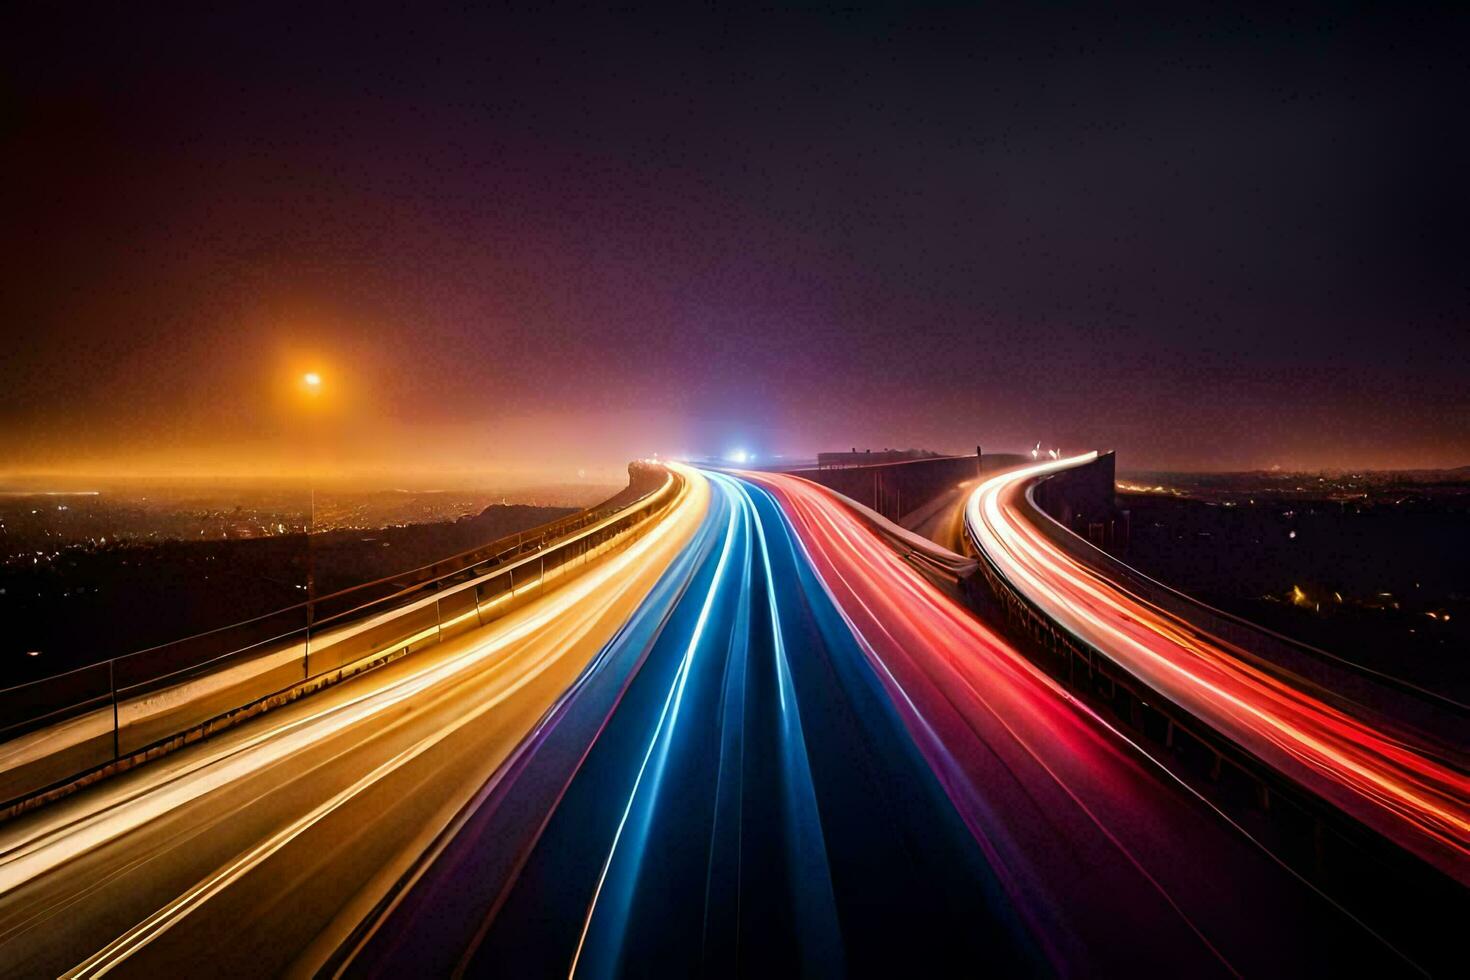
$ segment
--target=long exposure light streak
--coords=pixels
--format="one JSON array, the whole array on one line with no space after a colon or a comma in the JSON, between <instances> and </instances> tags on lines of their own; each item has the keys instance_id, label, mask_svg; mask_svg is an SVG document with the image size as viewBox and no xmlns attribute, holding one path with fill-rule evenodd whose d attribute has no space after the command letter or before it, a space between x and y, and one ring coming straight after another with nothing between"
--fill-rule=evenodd
<instances>
[{"instance_id":1,"label":"long exposure light streak","mask_svg":"<svg viewBox=\"0 0 1470 980\"><path fill-rule=\"evenodd\" d=\"M627 803L620 818L590 902L583 928L573 955L569 975L574 976L610 868L617 855L618 846L643 783L650 761L661 748L666 752L668 733L677 720L693 659L699 647L717 591L725 575L735 541L734 525L740 513L732 509L729 518L730 523L714 574L714 580L705 598L676 677L662 708L653 736L643 757ZM657 792L657 775L662 769L658 766L652 792Z\"/></svg>"},{"instance_id":2,"label":"long exposure light streak","mask_svg":"<svg viewBox=\"0 0 1470 980\"><path fill-rule=\"evenodd\" d=\"M984 481L966 502L966 523L976 546L1010 583L1067 631L1102 652L1140 680L1277 769L1371 827L1465 883L1470 883L1470 777L1409 741L1324 702L1300 686L1251 664L1234 646L1162 610L1071 557L1034 524L1039 518L1024 497L1033 480L1092 461L1094 453L1019 469Z\"/></svg>"}]
</instances>

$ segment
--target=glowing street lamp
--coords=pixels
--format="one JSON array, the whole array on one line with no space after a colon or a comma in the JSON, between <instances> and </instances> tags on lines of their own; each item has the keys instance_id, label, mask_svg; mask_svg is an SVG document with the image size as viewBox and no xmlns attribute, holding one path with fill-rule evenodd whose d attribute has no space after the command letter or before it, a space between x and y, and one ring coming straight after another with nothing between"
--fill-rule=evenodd
<instances>
[{"instance_id":1,"label":"glowing street lamp","mask_svg":"<svg viewBox=\"0 0 1470 980\"><path fill-rule=\"evenodd\" d=\"M309 420L308 428L312 435L310 451L311 458L308 462L309 502L308 524L306 530L306 565L307 621L309 630L313 622L315 591L312 540L315 522L315 511L316 443L314 426ZM322 379L319 373L311 370L301 375L301 382L306 392L313 397L320 393L322 386Z\"/></svg>"}]
</instances>

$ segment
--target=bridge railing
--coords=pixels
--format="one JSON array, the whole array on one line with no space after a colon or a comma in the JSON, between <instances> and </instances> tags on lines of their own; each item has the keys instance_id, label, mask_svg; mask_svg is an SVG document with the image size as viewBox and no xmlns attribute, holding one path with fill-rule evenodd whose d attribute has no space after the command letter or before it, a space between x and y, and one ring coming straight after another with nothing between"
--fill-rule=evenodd
<instances>
[{"instance_id":1,"label":"bridge railing","mask_svg":"<svg viewBox=\"0 0 1470 980\"><path fill-rule=\"evenodd\" d=\"M673 500L683 479L666 470L662 483L628 503L593 508L431 564L241 622L43 679L0 690L0 809L152 750L259 703L419 649L494 620L539 595L549 584L574 576L597 557L636 538Z\"/></svg>"}]
</instances>

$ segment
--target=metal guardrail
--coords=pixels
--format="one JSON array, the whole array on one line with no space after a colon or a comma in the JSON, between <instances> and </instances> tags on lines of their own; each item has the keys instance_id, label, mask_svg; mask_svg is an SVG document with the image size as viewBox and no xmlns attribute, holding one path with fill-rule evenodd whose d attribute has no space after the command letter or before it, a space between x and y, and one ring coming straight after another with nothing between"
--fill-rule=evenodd
<instances>
[{"instance_id":1,"label":"metal guardrail","mask_svg":"<svg viewBox=\"0 0 1470 980\"><path fill-rule=\"evenodd\" d=\"M624 506L594 508L407 572L364 584L239 623L0 691L0 809L138 754L214 720L297 687L391 655L410 652L496 619L540 594L549 583L575 574L593 559L632 539L674 499L682 478L668 470L663 484Z\"/></svg>"}]
</instances>

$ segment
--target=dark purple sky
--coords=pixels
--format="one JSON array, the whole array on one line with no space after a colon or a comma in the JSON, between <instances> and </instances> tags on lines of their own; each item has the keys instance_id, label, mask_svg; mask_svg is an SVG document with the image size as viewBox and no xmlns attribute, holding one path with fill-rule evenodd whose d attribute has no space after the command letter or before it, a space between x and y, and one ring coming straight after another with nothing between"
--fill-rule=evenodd
<instances>
[{"instance_id":1,"label":"dark purple sky","mask_svg":"<svg viewBox=\"0 0 1470 980\"><path fill-rule=\"evenodd\" d=\"M0 469L244 470L294 465L306 436L288 379L319 366L334 396L310 438L343 466L616 470L631 454L899 446L1118 448L1124 467L1386 466L1470 464L1469 25L1466 14L1402 4L1364 13L1339 4L1294 13L1183 15L1172 4L1143 15L887 13L629 21L572 14L528 24L489 13L452 20L249 8L235 16L47 5L3 14L3 265L0 269Z\"/></svg>"}]
</instances>

